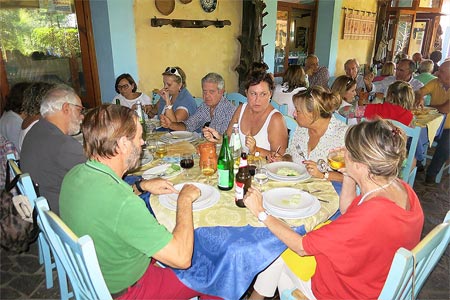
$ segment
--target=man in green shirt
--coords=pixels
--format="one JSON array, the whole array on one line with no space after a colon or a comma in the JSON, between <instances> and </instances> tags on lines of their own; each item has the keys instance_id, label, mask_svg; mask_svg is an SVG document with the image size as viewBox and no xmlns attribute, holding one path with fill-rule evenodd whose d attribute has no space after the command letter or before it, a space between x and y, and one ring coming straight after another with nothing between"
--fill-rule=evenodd
<instances>
[{"instance_id":1,"label":"man in green shirt","mask_svg":"<svg viewBox=\"0 0 450 300\"><path fill-rule=\"evenodd\" d=\"M63 220L79 236L89 234L94 242L100 266L107 285L114 298L129 299L170 299L189 298L202 295L187 287L179 281L171 269L155 266L155 260L175 268L188 268L191 264L194 237L193 230L192 203L200 196L200 190L193 185L185 185L179 193L177 205L176 226L171 234L148 211L144 203L138 196L139 192L146 191L157 194L178 193L171 182L163 179L143 180L132 187L121 179L127 170L134 168L138 165L142 143L142 128L134 111L126 107L115 105L103 105L94 109L87 114L82 125L84 136L84 150L89 161L78 165L68 172L63 181L60 198L60 213Z\"/></svg>"}]
</instances>

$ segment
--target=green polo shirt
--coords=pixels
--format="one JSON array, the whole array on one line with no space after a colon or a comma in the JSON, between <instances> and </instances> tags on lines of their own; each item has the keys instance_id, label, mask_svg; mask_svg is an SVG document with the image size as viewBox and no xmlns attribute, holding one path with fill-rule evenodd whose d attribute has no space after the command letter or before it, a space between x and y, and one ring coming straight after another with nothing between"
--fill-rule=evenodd
<instances>
[{"instance_id":1,"label":"green polo shirt","mask_svg":"<svg viewBox=\"0 0 450 300\"><path fill-rule=\"evenodd\" d=\"M133 193L132 187L115 174L109 167L97 161L90 160L83 164L80 164L71 169L64 178L61 189L60 198L60 213L63 220L78 236L89 235L93 239L100 267L107 285L111 293L116 293L134 284L145 272L153 255L167 245L172 238L172 234L150 214L143 201Z\"/></svg>"}]
</instances>

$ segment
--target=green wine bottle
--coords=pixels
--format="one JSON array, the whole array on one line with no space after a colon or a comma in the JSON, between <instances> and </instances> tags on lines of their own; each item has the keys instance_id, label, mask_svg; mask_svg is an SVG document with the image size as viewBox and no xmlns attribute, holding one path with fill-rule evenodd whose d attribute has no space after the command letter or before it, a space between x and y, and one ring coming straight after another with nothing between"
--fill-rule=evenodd
<instances>
[{"instance_id":1,"label":"green wine bottle","mask_svg":"<svg viewBox=\"0 0 450 300\"><path fill-rule=\"evenodd\" d=\"M145 142L146 140L146 127L144 113L141 102L138 100L136 103L136 112L137 114L142 127L142 137Z\"/></svg>"},{"instance_id":2,"label":"green wine bottle","mask_svg":"<svg viewBox=\"0 0 450 300\"><path fill-rule=\"evenodd\" d=\"M231 154L228 141L228 136L224 132L223 137L222 145L218 159L217 171L218 169L218 188L221 190L230 190L233 188L234 180L234 174L233 169L234 161Z\"/></svg>"}]
</instances>

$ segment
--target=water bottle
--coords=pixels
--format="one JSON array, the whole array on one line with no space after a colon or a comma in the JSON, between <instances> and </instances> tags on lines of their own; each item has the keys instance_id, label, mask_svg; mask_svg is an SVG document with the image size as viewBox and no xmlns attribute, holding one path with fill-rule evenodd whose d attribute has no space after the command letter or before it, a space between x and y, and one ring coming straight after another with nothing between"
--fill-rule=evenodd
<instances>
[{"instance_id":1,"label":"water bottle","mask_svg":"<svg viewBox=\"0 0 450 300\"><path fill-rule=\"evenodd\" d=\"M234 169L237 171L239 167L239 163L241 155L242 149L242 144L240 138L239 131L239 127L238 123L234 123L233 126L233 130L230 139L230 148L234 162Z\"/></svg>"},{"instance_id":2,"label":"water bottle","mask_svg":"<svg viewBox=\"0 0 450 300\"><path fill-rule=\"evenodd\" d=\"M231 190L233 186L234 182L234 173L233 169L234 161L229 147L228 138L226 133L223 133L223 139L222 144L220 152L218 159L217 169L218 175L218 188L221 190Z\"/></svg>"}]
</instances>

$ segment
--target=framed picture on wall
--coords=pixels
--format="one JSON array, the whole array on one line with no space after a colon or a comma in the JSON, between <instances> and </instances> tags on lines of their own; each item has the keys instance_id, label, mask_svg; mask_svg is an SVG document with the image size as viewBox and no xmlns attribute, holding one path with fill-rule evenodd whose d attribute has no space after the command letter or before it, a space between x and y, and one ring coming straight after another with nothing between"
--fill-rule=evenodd
<instances>
[{"instance_id":1,"label":"framed picture on wall","mask_svg":"<svg viewBox=\"0 0 450 300\"><path fill-rule=\"evenodd\" d=\"M300 48L300 50L305 51L306 48L307 50L307 44L308 28L304 27L298 27L296 28L295 41L295 48Z\"/></svg>"}]
</instances>

